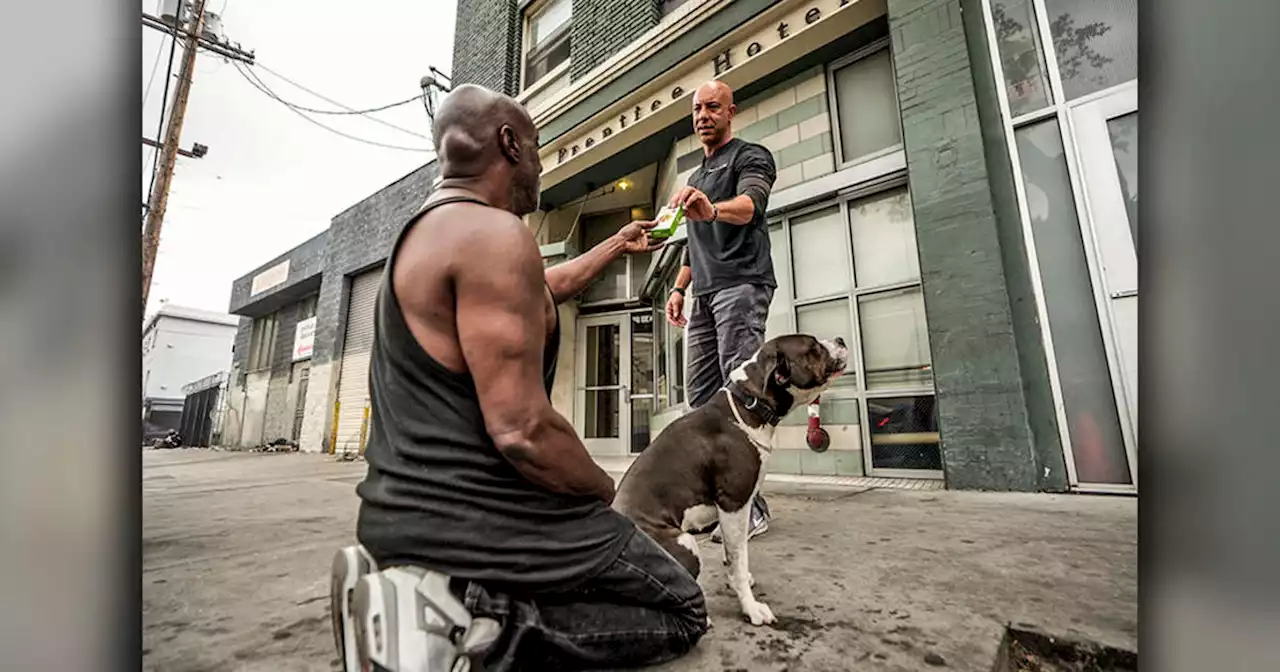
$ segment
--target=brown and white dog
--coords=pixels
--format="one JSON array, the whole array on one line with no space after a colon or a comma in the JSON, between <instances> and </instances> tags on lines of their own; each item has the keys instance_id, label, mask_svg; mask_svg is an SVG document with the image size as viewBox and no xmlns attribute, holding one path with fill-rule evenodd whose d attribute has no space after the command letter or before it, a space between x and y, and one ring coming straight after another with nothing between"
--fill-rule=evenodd
<instances>
[{"instance_id":1,"label":"brown and white dog","mask_svg":"<svg viewBox=\"0 0 1280 672\"><path fill-rule=\"evenodd\" d=\"M808 335L788 335L772 339L731 374L729 384L703 406L673 422L637 458L619 483L613 507L636 523L696 577L701 565L694 534L718 521L722 528L725 562L729 567L729 582L738 599L744 616L755 626L776 620L769 607L754 598L747 554L748 527L751 505L763 482L777 424L791 409L812 403L845 368L849 352L842 338L824 342Z\"/></svg>"}]
</instances>

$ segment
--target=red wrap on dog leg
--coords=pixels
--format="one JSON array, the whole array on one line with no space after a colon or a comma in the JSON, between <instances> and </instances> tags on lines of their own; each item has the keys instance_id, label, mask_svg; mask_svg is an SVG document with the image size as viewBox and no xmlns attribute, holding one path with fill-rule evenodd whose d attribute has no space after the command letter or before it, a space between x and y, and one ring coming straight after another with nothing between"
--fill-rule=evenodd
<instances>
[{"instance_id":1,"label":"red wrap on dog leg","mask_svg":"<svg viewBox=\"0 0 1280 672\"><path fill-rule=\"evenodd\" d=\"M829 446L830 442L829 434L825 430L821 428L820 413L820 398L815 400L808 405L808 427L806 435L806 441L808 446L817 453L825 452Z\"/></svg>"}]
</instances>

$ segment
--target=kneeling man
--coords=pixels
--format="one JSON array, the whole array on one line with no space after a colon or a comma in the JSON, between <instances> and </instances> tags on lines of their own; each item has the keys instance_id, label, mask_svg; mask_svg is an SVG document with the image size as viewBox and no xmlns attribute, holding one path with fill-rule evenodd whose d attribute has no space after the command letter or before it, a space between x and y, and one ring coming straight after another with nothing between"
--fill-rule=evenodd
<instances>
[{"instance_id":1,"label":"kneeling man","mask_svg":"<svg viewBox=\"0 0 1280 672\"><path fill-rule=\"evenodd\" d=\"M581 257L546 271L532 234L519 218L537 209L541 168L535 126L525 109L511 98L467 84L445 97L435 121L434 135L443 181L419 214L404 228L390 253L378 299L370 373L372 405L367 477L357 488L362 500L356 534L381 569L402 565L430 569L453 577L452 590L473 616L498 620L503 630L483 660L488 671L632 667L669 660L690 650L707 629L704 597L694 577L629 520L609 507L615 495L613 480L592 460L570 423L553 409L549 399L560 339L556 305L571 298L620 254L654 250L646 231L653 223L634 222Z\"/></svg>"}]
</instances>

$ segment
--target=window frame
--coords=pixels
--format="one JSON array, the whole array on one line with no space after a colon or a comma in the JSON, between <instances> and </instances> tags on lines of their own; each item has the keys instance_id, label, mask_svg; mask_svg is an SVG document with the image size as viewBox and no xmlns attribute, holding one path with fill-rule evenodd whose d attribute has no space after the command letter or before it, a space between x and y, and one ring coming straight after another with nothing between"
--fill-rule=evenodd
<instances>
[{"instance_id":1,"label":"window frame","mask_svg":"<svg viewBox=\"0 0 1280 672\"><path fill-rule=\"evenodd\" d=\"M848 300L852 343L857 345L850 362L856 375L855 385L830 390L823 396L842 396L843 391L864 390L869 397L894 397L933 392L934 385L912 385L867 391L862 346L862 328L859 322L858 299L908 289L922 288L921 277L861 287L856 284L855 260L849 215L851 203L905 187L910 198L908 177L905 171L897 171L890 175L844 191L827 199L771 217L767 223L771 231L776 227L781 227L785 256L779 255L787 263L786 270L775 268L775 273L787 272L789 281L789 295L775 294L775 300L786 300L791 306L785 313L787 328L794 333L798 323L797 309L839 300ZM802 299L795 299L796 267L794 263L791 227L791 220L838 206L841 217L850 282L850 288Z\"/></svg>"},{"instance_id":2,"label":"window frame","mask_svg":"<svg viewBox=\"0 0 1280 672\"><path fill-rule=\"evenodd\" d=\"M641 260L641 255L633 254L625 254L616 261L625 261L625 296L593 300L586 299L591 286L603 278L604 270L594 278L577 298L579 308L588 313L616 310L623 310L643 306L646 299L643 293L645 289L645 277L636 278L636 273L642 263L646 271L663 252L659 251L648 253L648 257ZM579 220L573 233L574 241L578 249L589 250L593 247L586 244L587 238L586 227L582 225L584 219L608 216L623 212L632 215L637 207L645 210L645 218L653 217L652 207L647 205L640 206L625 206L584 215L579 212Z\"/></svg>"},{"instance_id":3,"label":"window frame","mask_svg":"<svg viewBox=\"0 0 1280 672\"><path fill-rule=\"evenodd\" d=\"M530 95L554 82L568 69L572 61L572 51L563 62L550 69L538 79L531 82L528 78L530 60L536 56L544 56L566 41L570 42L570 50L572 50L572 32L574 21L572 0L537 0L524 7L522 15L522 44L519 67L520 89L522 95ZM567 21L538 45L532 45L533 25L534 19L556 2L567 2L570 8L570 14Z\"/></svg>"},{"instance_id":4,"label":"window frame","mask_svg":"<svg viewBox=\"0 0 1280 672\"><path fill-rule=\"evenodd\" d=\"M1138 473L1136 461L1130 460L1131 485L1098 484L1080 481L1076 468L1075 451L1066 409L1060 365L1051 329L1045 291L1045 281L1035 247L1027 189L1021 166L1021 155L1013 138L1020 129L1051 119L1056 120L1062 143L1077 219L1080 226L1089 278L1094 290L1094 306L1102 326L1103 349L1111 370L1113 391L1117 399L1125 398L1119 373L1117 345L1102 290L1103 285L1092 230L1092 216L1086 202L1074 123L1071 117L1073 110L1127 87L1136 87L1141 75L1077 98L1068 98L1059 65L1057 49L1045 0L1028 0L1033 17L1028 29L1035 32L1038 56L1043 59L1049 101L1044 107L1014 116L1009 98L1008 82L995 23L993 0L982 0L980 4L983 28L986 32L987 54L996 85L996 96L1006 143L1024 241L1023 252L1031 270L1030 279L1048 372L1048 380L1057 422L1057 435L1064 454L1068 486L1075 492L1132 493L1137 491ZM1136 454L1138 441L1124 409L1120 407L1121 428L1129 455Z\"/></svg>"},{"instance_id":5,"label":"window frame","mask_svg":"<svg viewBox=\"0 0 1280 672\"><path fill-rule=\"evenodd\" d=\"M850 328L849 343L853 385L829 388L822 396L824 400L852 400L856 403L865 473L880 476L922 479L942 479L944 474L939 470L915 469L887 469L874 467L868 400L928 396L936 397L936 383L931 374L928 383L899 385L868 390L865 363L863 336L859 300L866 297L904 290L922 290L922 274L913 279L858 287L850 216L850 205L860 200L905 188L910 199L910 188L907 171L899 169L852 186L824 199L771 216L766 222L771 232L778 226L783 234L779 237L785 248L778 251L778 258L786 264L784 269L775 264L775 273L788 273L787 294L775 293L774 301L786 301L789 307L784 311L786 333L795 333L798 321L797 310L809 306L840 300L846 300ZM795 296L796 266L794 262L791 225L793 219L827 209L834 205L838 207L843 223L841 230L845 238L850 286L845 290L797 300ZM784 424L795 425L803 419L789 414ZM930 348L930 374L933 370L932 342Z\"/></svg>"},{"instance_id":6,"label":"window frame","mask_svg":"<svg viewBox=\"0 0 1280 672\"><path fill-rule=\"evenodd\" d=\"M318 309L318 294L313 294L299 302L300 306L299 310L298 321L302 321L316 316Z\"/></svg>"},{"instance_id":7,"label":"window frame","mask_svg":"<svg viewBox=\"0 0 1280 672\"><path fill-rule=\"evenodd\" d=\"M270 369L274 362L274 344L278 334L279 321L278 312L274 312L267 315L255 318L252 329L250 347L246 363L246 372L251 373Z\"/></svg>"},{"instance_id":8,"label":"window frame","mask_svg":"<svg viewBox=\"0 0 1280 672\"><path fill-rule=\"evenodd\" d=\"M831 61L825 67L826 86L830 122L836 169L840 170L905 150L901 118L901 101L896 79L896 66L890 38L886 36L878 39L838 59ZM836 72L857 62L878 54L883 50L888 52L891 72L894 82L894 103L899 119L899 141L893 145L869 154L851 158L845 157L840 126L840 108L835 76Z\"/></svg>"}]
</instances>

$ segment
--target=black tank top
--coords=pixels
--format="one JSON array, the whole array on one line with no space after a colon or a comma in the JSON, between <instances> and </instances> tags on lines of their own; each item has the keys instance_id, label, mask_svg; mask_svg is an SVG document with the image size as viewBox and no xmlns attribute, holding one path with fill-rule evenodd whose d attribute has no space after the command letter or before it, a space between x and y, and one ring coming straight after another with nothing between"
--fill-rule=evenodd
<instances>
[{"instance_id":1,"label":"black tank top","mask_svg":"<svg viewBox=\"0 0 1280 672\"><path fill-rule=\"evenodd\" d=\"M386 262L376 306L375 333L370 362L371 429L366 451L369 472L356 491L362 500L357 525L357 537L382 567L404 564L424 566L462 579L483 582L499 590L518 593L568 590L613 562L635 528L631 522L598 499L557 494L528 481L498 452L487 433L472 376L450 371L425 352L407 326L392 285L394 258L406 234L429 210L449 202L480 202L467 197L452 197L425 206L401 231ZM544 380L548 396L554 379L560 335L559 317L544 353Z\"/></svg>"}]
</instances>

